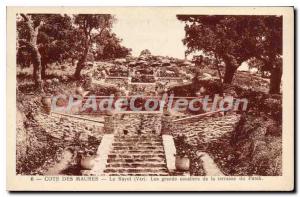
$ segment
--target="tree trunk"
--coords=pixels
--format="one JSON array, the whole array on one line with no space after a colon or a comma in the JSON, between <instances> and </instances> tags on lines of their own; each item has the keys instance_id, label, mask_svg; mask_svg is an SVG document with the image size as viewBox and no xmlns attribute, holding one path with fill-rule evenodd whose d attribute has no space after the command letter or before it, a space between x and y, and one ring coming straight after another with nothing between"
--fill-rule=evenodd
<instances>
[{"instance_id":1,"label":"tree trunk","mask_svg":"<svg viewBox=\"0 0 300 197\"><path fill-rule=\"evenodd\" d=\"M81 75L81 73L80 75L81 71L84 67L86 60L87 55L84 54L80 60L78 61L74 75L74 78L78 80L79 78L80 80Z\"/></svg>"},{"instance_id":2,"label":"tree trunk","mask_svg":"<svg viewBox=\"0 0 300 197\"><path fill-rule=\"evenodd\" d=\"M45 60L42 59L41 62L41 79L45 79L46 77L46 68L47 64L46 64Z\"/></svg>"},{"instance_id":3,"label":"tree trunk","mask_svg":"<svg viewBox=\"0 0 300 197\"><path fill-rule=\"evenodd\" d=\"M231 84L233 80L233 78L237 68L233 66L229 65L226 64L224 77L223 80L224 83Z\"/></svg>"},{"instance_id":4,"label":"tree trunk","mask_svg":"<svg viewBox=\"0 0 300 197\"><path fill-rule=\"evenodd\" d=\"M270 86L269 93L272 94L280 94L280 88L282 73L282 69L279 67L275 68L274 67L271 71L270 82Z\"/></svg>"},{"instance_id":5,"label":"tree trunk","mask_svg":"<svg viewBox=\"0 0 300 197\"><path fill-rule=\"evenodd\" d=\"M37 86L38 91L42 91L42 86L41 69L41 57L36 46L34 48L36 49L32 52L33 54L32 53L33 63L33 76L35 84L36 88Z\"/></svg>"},{"instance_id":6,"label":"tree trunk","mask_svg":"<svg viewBox=\"0 0 300 197\"><path fill-rule=\"evenodd\" d=\"M38 47L37 42L37 38L41 24L41 23L35 28L34 29L34 24L30 17L31 16L29 16L22 14L21 15L24 19L29 29L30 35L30 41L26 43L27 47L28 45L31 51L31 54L33 66L33 76L36 88L37 88L37 91L43 91L43 86L41 76L41 56Z\"/></svg>"},{"instance_id":7,"label":"tree trunk","mask_svg":"<svg viewBox=\"0 0 300 197\"><path fill-rule=\"evenodd\" d=\"M219 77L221 83L223 83L223 78L220 68L220 61L216 58L214 62L214 65L217 69Z\"/></svg>"},{"instance_id":8,"label":"tree trunk","mask_svg":"<svg viewBox=\"0 0 300 197\"><path fill-rule=\"evenodd\" d=\"M76 69L74 74L74 78L77 80L80 79L81 75L80 74L81 70L84 68L88 53L89 49L89 41L87 41L86 44L85 48L84 53L80 59L79 60L77 64Z\"/></svg>"}]
</instances>

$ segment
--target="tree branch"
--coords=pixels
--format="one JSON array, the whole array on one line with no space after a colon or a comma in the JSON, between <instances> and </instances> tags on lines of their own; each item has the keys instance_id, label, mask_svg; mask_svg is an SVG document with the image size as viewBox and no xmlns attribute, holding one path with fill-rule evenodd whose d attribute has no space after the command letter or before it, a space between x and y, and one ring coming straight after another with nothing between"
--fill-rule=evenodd
<instances>
[{"instance_id":1,"label":"tree branch","mask_svg":"<svg viewBox=\"0 0 300 197\"><path fill-rule=\"evenodd\" d=\"M28 15L27 17L26 15L22 13L20 14L22 18L23 18L25 22L29 21Z\"/></svg>"},{"instance_id":2,"label":"tree branch","mask_svg":"<svg viewBox=\"0 0 300 197\"><path fill-rule=\"evenodd\" d=\"M104 27L100 30L99 34L95 35L93 38L93 40L97 38L97 37L101 37L102 35L102 34L107 27L106 26Z\"/></svg>"}]
</instances>

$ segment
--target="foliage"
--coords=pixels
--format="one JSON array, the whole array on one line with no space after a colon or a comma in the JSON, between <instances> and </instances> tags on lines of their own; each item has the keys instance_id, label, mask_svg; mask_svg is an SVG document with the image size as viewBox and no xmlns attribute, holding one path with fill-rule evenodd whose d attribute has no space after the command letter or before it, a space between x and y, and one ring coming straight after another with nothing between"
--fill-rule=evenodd
<instances>
[{"instance_id":1,"label":"foliage","mask_svg":"<svg viewBox=\"0 0 300 197\"><path fill-rule=\"evenodd\" d=\"M105 34L106 34L111 31L112 26L115 19L112 15L108 14L77 14L79 15L74 15L75 21L74 19L74 24L77 26L78 30L78 34L81 35L82 41L83 50L79 57L79 60L76 66L76 71L75 69L74 77L75 79L79 79L81 70L85 67L85 65L90 48L90 47L95 40L99 37L100 39Z\"/></svg>"},{"instance_id":2,"label":"foliage","mask_svg":"<svg viewBox=\"0 0 300 197\"><path fill-rule=\"evenodd\" d=\"M129 55L131 55L131 49L121 45L122 39L119 39L116 35L116 34L108 32L102 39L96 39L96 43L98 47L97 51L95 52L96 60L103 60L119 58L124 58Z\"/></svg>"},{"instance_id":3,"label":"foliage","mask_svg":"<svg viewBox=\"0 0 300 197\"><path fill-rule=\"evenodd\" d=\"M149 49L145 49L140 52L140 56L151 56L151 53Z\"/></svg>"},{"instance_id":4,"label":"foliage","mask_svg":"<svg viewBox=\"0 0 300 197\"><path fill-rule=\"evenodd\" d=\"M80 76L80 72L84 67L88 57L88 55L97 56L98 59L105 59L125 57L130 54L131 49L121 46L121 39L117 38L115 34L111 32L112 25L115 19L112 15L106 14L82 14L71 16L72 15L50 14L29 14L30 17L33 23L33 29L39 26L37 38L37 43L39 54L40 52L42 70L41 72L42 78L45 78L45 71L48 64L55 63L62 63L66 61L70 58L79 60L75 72L76 77ZM30 33L30 29L24 19L20 18L17 20L18 41L17 63L23 67L29 67L32 63L32 50L24 45L24 41L30 41L31 37Z\"/></svg>"},{"instance_id":5,"label":"foliage","mask_svg":"<svg viewBox=\"0 0 300 197\"><path fill-rule=\"evenodd\" d=\"M52 63L57 62L62 63L62 61L66 59L72 55L73 43L71 40L73 33L72 34L73 29L70 16L57 14L31 14L31 19L36 26L42 22L43 22L38 32L37 39L38 50L39 50L41 57L41 61L43 69L42 77L44 78L45 70L46 65ZM23 40L30 41L30 32L27 25L25 20L18 20L17 23L18 38L19 40L19 46L17 54L17 63L23 67L28 67L33 62L30 49L23 44Z\"/></svg>"},{"instance_id":6,"label":"foliage","mask_svg":"<svg viewBox=\"0 0 300 197\"><path fill-rule=\"evenodd\" d=\"M274 78L271 77L270 92L273 93L279 93L281 77L281 70L282 64L280 61L282 53L282 16L244 16L204 15L177 15L178 19L185 22L186 26L185 27L186 35L182 42L187 46L187 54L200 51L205 55L214 58L221 64L225 65L224 83L231 83L235 72L242 63L252 58L257 58L264 61L264 70L275 70L278 72L273 72Z\"/></svg>"},{"instance_id":7,"label":"foliage","mask_svg":"<svg viewBox=\"0 0 300 197\"><path fill-rule=\"evenodd\" d=\"M203 87L205 88L207 93L206 95L208 95L212 96L216 94L220 94L223 93L222 84L221 84L218 82L210 80L196 80L198 81L190 84L180 86L176 86L169 89L168 92L169 94L173 93L175 95L173 96L186 97L195 97L197 92L199 91L201 87Z\"/></svg>"}]
</instances>

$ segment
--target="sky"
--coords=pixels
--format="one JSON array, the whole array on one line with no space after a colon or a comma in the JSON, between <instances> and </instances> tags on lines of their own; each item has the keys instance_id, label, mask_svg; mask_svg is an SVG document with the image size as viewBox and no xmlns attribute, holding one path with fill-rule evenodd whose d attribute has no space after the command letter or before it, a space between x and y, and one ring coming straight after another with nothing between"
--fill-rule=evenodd
<instances>
[{"instance_id":1,"label":"sky","mask_svg":"<svg viewBox=\"0 0 300 197\"><path fill-rule=\"evenodd\" d=\"M132 54L137 57L143 49L149 49L153 55L159 55L180 58L184 58L184 54L185 48L181 40L185 37L184 27L184 23L177 20L176 15L166 13L154 12L148 12L143 14L139 13L122 13L116 14L117 21L113 27L113 32L116 33L119 38L123 39L122 44L127 47L132 49Z\"/></svg>"}]
</instances>

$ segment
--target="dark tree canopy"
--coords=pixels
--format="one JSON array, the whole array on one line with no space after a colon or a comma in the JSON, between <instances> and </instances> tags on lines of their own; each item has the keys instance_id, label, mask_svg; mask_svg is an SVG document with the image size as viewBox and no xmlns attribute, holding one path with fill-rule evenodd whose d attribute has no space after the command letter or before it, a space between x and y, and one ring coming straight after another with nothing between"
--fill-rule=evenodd
<instances>
[{"instance_id":1,"label":"dark tree canopy","mask_svg":"<svg viewBox=\"0 0 300 197\"><path fill-rule=\"evenodd\" d=\"M80 79L80 73L81 71L84 67L86 62L90 47L93 41L94 41L98 38L102 38L103 34L104 34L111 31L112 26L115 19L112 15L108 14L80 14L78 15L74 15L75 20L74 22L78 29L78 34L81 35L82 41L83 51L78 55L80 55L79 60L77 64L75 73L74 74L74 78L78 79L79 77Z\"/></svg>"},{"instance_id":2,"label":"dark tree canopy","mask_svg":"<svg viewBox=\"0 0 300 197\"><path fill-rule=\"evenodd\" d=\"M109 32L106 34L102 36L104 37L96 39L97 48L96 55L96 60L104 60L118 58L124 58L129 55L131 55L131 49L121 45L122 39L118 38L116 34L114 33Z\"/></svg>"},{"instance_id":3,"label":"dark tree canopy","mask_svg":"<svg viewBox=\"0 0 300 197\"><path fill-rule=\"evenodd\" d=\"M213 15L177 15L178 19L185 22L185 29L186 35L182 42L187 46L187 54L200 51L208 56L212 56L225 65L224 83L231 83L235 72L240 65L251 58L256 57L262 59L272 60L271 61L272 68L275 64L274 57L279 57L282 53L282 17L272 16L241 16Z\"/></svg>"},{"instance_id":4,"label":"dark tree canopy","mask_svg":"<svg viewBox=\"0 0 300 197\"><path fill-rule=\"evenodd\" d=\"M151 53L149 49L145 49L140 52L140 56L147 56L151 55Z\"/></svg>"},{"instance_id":5,"label":"dark tree canopy","mask_svg":"<svg viewBox=\"0 0 300 197\"><path fill-rule=\"evenodd\" d=\"M60 62L64 59L68 58L71 54L71 50L74 46L72 41L71 43L72 33L73 29L70 17L66 15L54 14L33 14L35 15L30 15L33 22L34 28L39 24L43 22L39 29L37 37L37 46L41 56L42 76L43 79L45 76L45 71L47 64L56 62ZM23 40L30 41L30 34L29 29L24 20L20 20L17 24L17 27L19 39L19 46L23 46ZM18 51L17 57L17 61L20 65L24 66L28 66L31 64L32 60L29 54L28 47L20 47Z\"/></svg>"}]
</instances>

